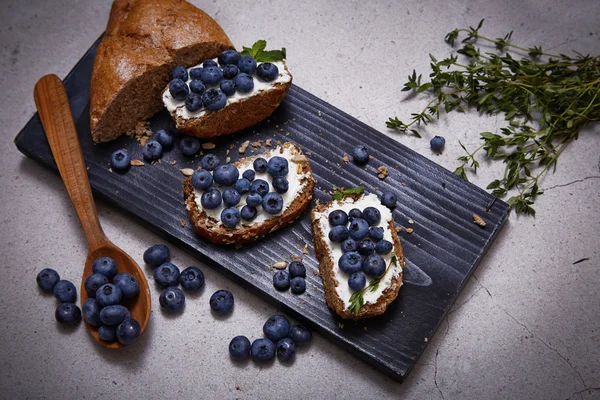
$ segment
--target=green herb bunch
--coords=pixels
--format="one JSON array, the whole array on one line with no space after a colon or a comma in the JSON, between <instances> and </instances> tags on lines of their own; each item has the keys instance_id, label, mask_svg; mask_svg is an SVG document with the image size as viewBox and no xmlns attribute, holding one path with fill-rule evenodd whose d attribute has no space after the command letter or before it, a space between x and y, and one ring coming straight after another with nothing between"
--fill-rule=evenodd
<instances>
[{"instance_id":1,"label":"green herb bunch","mask_svg":"<svg viewBox=\"0 0 600 400\"><path fill-rule=\"evenodd\" d=\"M512 31L502 38L493 39L480 35L483 19L476 28L456 29L446 35L445 40L452 47L461 34L466 34L457 53L466 56L469 61L461 64L455 54L440 61L430 54L430 80L422 83L422 76L413 71L402 90L431 94L432 98L421 112L411 114L411 121L406 123L395 117L386 122L387 127L422 137L416 127L429 124L440 117L440 112L463 111L474 106L481 113L504 114L507 124L499 133L485 132L479 133L483 143L471 152L459 142L467 154L458 158L462 164L453 172L467 180L466 169L470 166L475 174L479 165L476 156L482 149L490 159L501 160L506 164L503 176L492 181L487 187L497 197L506 196L509 190L516 189L517 194L509 198L508 203L514 207L517 213L536 214L532 206L537 196L543 193L539 188L540 178L547 172L556 170L558 157L570 142L576 139L587 124L600 120L600 56L552 54L543 51L541 46L526 48L511 43ZM474 46L479 40L495 46L496 52L484 52ZM513 49L524 55L517 60L506 49Z\"/></svg>"}]
</instances>

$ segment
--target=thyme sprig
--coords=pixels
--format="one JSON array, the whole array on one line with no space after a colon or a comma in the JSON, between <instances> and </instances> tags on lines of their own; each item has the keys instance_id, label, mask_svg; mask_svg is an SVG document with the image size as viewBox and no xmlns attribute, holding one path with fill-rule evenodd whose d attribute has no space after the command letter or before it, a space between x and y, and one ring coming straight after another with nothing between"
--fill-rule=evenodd
<instances>
[{"instance_id":1,"label":"thyme sprig","mask_svg":"<svg viewBox=\"0 0 600 400\"><path fill-rule=\"evenodd\" d=\"M430 53L430 80L426 82L414 70L401 90L432 94L432 98L420 112L411 114L411 119L407 124L396 117L387 119L386 125L390 128L421 137L418 126L429 124L440 117L440 112L463 111L474 106L480 113L503 114L508 124L497 133L483 132L479 134L483 143L471 152L461 143L466 155L457 158L461 163L453 173L466 179L469 168L475 174L479 165L476 157L482 150L488 158L506 163L503 176L492 181L487 187L496 197L503 197L514 188L517 194L507 200L518 213L536 214L532 206L537 196L541 195L540 180L549 170L556 171L558 158L570 142L578 138L582 129L591 122L600 121L600 56L553 54L543 51L542 46L524 47L511 43L513 31L500 38L490 38L480 34L484 20L475 27L456 29L445 35L445 41L453 46L461 35L465 36L456 52L466 57L469 63L460 63L456 54L439 61ZM484 52L474 46L479 40L495 46L496 52ZM513 49L528 56L516 59L506 49Z\"/></svg>"},{"instance_id":2,"label":"thyme sprig","mask_svg":"<svg viewBox=\"0 0 600 400\"><path fill-rule=\"evenodd\" d=\"M390 261L384 273L381 277L373 279L370 282L366 287L359 291L354 292L351 296L349 300L351 304L348 308L349 312L357 316L362 306L364 305L364 294L368 292L373 292L377 290L382 278L386 275L390 268L392 264L397 265L397 259L396 254L392 254Z\"/></svg>"}]
</instances>

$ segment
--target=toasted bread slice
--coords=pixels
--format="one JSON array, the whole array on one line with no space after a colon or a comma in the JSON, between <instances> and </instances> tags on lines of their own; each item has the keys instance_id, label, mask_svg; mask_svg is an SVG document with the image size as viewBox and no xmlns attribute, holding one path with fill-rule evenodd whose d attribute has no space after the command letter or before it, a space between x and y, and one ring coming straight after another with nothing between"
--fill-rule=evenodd
<instances>
[{"instance_id":1,"label":"toasted bread slice","mask_svg":"<svg viewBox=\"0 0 600 400\"><path fill-rule=\"evenodd\" d=\"M279 70L279 76L274 82L264 82L253 73L255 85L254 89L251 93L245 94L237 92L227 100L227 104L224 108L213 112L203 109L191 114L185 107L185 101L174 100L167 87L163 93L163 102L169 111L178 130L182 133L202 138L210 138L239 131L256 124L268 117L279 105L285 96L292 82L292 77L284 60L272 63L277 65Z\"/></svg>"},{"instance_id":2,"label":"toasted bread slice","mask_svg":"<svg viewBox=\"0 0 600 400\"><path fill-rule=\"evenodd\" d=\"M314 180L308 159L297 145L287 142L266 152L239 160L234 165L239 168L240 174L247 169L252 169L252 164L255 159L261 157L268 159L273 156L279 155L288 159L289 167L288 179L290 183L288 192L282 195L284 199L284 205L280 214L276 215L267 214L260 206L258 217L252 222L242 220L235 228L226 227L219 220L222 205L215 210L204 210L201 205L200 198L202 192L194 188L191 182L191 178L186 178L183 183L183 188L185 203L189 215L189 219L197 234L203 238L217 244L233 244L238 245L255 241L296 220L309 205L313 195ZM256 173L256 179L266 179L270 186L272 182L267 173ZM245 203L245 194L237 207L241 208Z\"/></svg>"},{"instance_id":3,"label":"toasted bread slice","mask_svg":"<svg viewBox=\"0 0 600 400\"><path fill-rule=\"evenodd\" d=\"M335 311L342 318L355 320L367 318L384 313L391 302L395 301L402 283L402 272L405 265L402 248L395 229L393 220L390 210L381 204L376 194L347 196L340 200L317 206L311 212L315 250L319 263L320 274L324 285L326 301L329 307ZM393 250L382 257L389 267L381 279L376 290L372 291L368 288L372 280L368 276L363 296L364 302L356 314L350 310L350 298L354 292L348 285L349 275L338 268L338 261L342 254L341 245L330 241L328 235L330 227L328 217L330 212L337 209L342 209L347 213L354 208L362 210L368 206L377 208L381 213L381 220L378 226L384 227L384 238L393 244ZM396 263L391 259L395 253Z\"/></svg>"}]
</instances>

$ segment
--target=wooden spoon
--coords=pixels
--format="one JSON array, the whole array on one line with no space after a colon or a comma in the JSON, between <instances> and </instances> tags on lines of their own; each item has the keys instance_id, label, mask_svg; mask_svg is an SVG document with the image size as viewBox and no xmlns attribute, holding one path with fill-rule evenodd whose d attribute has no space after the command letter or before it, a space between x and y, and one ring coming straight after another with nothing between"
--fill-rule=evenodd
<instances>
[{"instance_id":1,"label":"wooden spoon","mask_svg":"<svg viewBox=\"0 0 600 400\"><path fill-rule=\"evenodd\" d=\"M80 292L81 304L85 302L88 297L84 286L85 278L92 273L92 263L99 257L108 256L116 261L119 272L128 272L138 280L140 288L139 296L125 305L129 308L131 316L139 322L142 335L146 328L150 317L151 305L151 297L147 281L142 271L133 259L122 250L109 241L102 229L99 221L88 178L84 161L66 92L62 82L56 75L46 75L36 83L34 91L35 102L58 169L77 213L88 241L88 253L83 273ZM125 346L116 341L111 343L101 340L98 336L98 329L85 322L90 333L102 345L109 348L117 348Z\"/></svg>"}]
</instances>

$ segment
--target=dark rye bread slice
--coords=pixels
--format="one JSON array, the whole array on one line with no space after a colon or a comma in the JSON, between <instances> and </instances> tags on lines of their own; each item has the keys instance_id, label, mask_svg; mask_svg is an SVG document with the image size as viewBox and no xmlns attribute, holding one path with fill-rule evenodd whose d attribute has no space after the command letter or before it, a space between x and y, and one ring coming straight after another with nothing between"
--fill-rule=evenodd
<instances>
[{"instance_id":1,"label":"dark rye bread slice","mask_svg":"<svg viewBox=\"0 0 600 400\"><path fill-rule=\"evenodd\" d=\"M391 285L386 288L378 299L376 303L368 303L363 305L358 314L349 313L346 309L344 303L337 293L336 288L340 283L336 280L333 269L338 267L332 263L329 253L329 248L327 244L328 236L321 228L319 219L315 214L322 213L334 203L332 202L326 204L318 205L312 210L311 214L315 251L319 264L320 275L323 282L325 295L328 306L344 319L358 320L383 314L387 308L397 297L402 284L403 272L392 278ZM405 265L402 247L395 228L393 219L388 226L392 234L394 249L398 262L403 270ZM362 196L351 196L355 201ZM340 284L347 284L345 281Z\"/></svg>"},{"instance_id":2,"label":"dark rye bread slice","mask_svg":"<svg viewBox=\"0 0 600 400\"><path fill-rule=\"evenodd\" d=\"M309 205L313 195L314 180L308 159L297 145L287 141L281 147L291 147L301 161L298 164L303 172L308 174L301 182L305 183L301 192L281 215L267 220L262 223L249 226L239 225L235 228L229 228L222 225L217 225L213 219L207 217L206 213L195 203L195 193L190 178L186 178L183 182L183 189L185 204L188 211L190 221L196 233L203 238L217 244L234 244L238 246L244 243L253 242L296 220ZM242 159L233 164L237 166L246 161L252 161L257 158L263 156L264 153Z\"/></svg>"},{"instance_id":3,"label":"dark rye bread slice","mask_svg":"<svg viewBox=\"0 0 600 400\"><path fill-rule=\"evenodd\" d=\"M163 108L161 93L170 79L170 71L175 65L192 66L206 59L215 57L225 49L232 47L230 40L218 24L204 12L184 0L114 0L104 36L97 50L91 80L90 103L90 120L92 136L95 142L104 142L112 140L135 127L138 122L148 118Z\"/></svg>"},{"instance_id":4,"label":"dark rye bread slice","mask_svg":"<svg viewBox=\"0 0 600 400\"><path fill-rule=\"evenodd\" d=\"M177 115L175 111L170 113L179 131L185 134L203 138L210 138L226 134L234 133L254 125L267 118L279 105L285 96L288 90L291 85L292 79L288 82L279 82L274 84L274 88L267 91L263 91L234 103L228 105L222 109L214 112L209 112L197 118L184 118ZM285 69L289 72L286 64Z\"/></svg>"}]
</instances>

